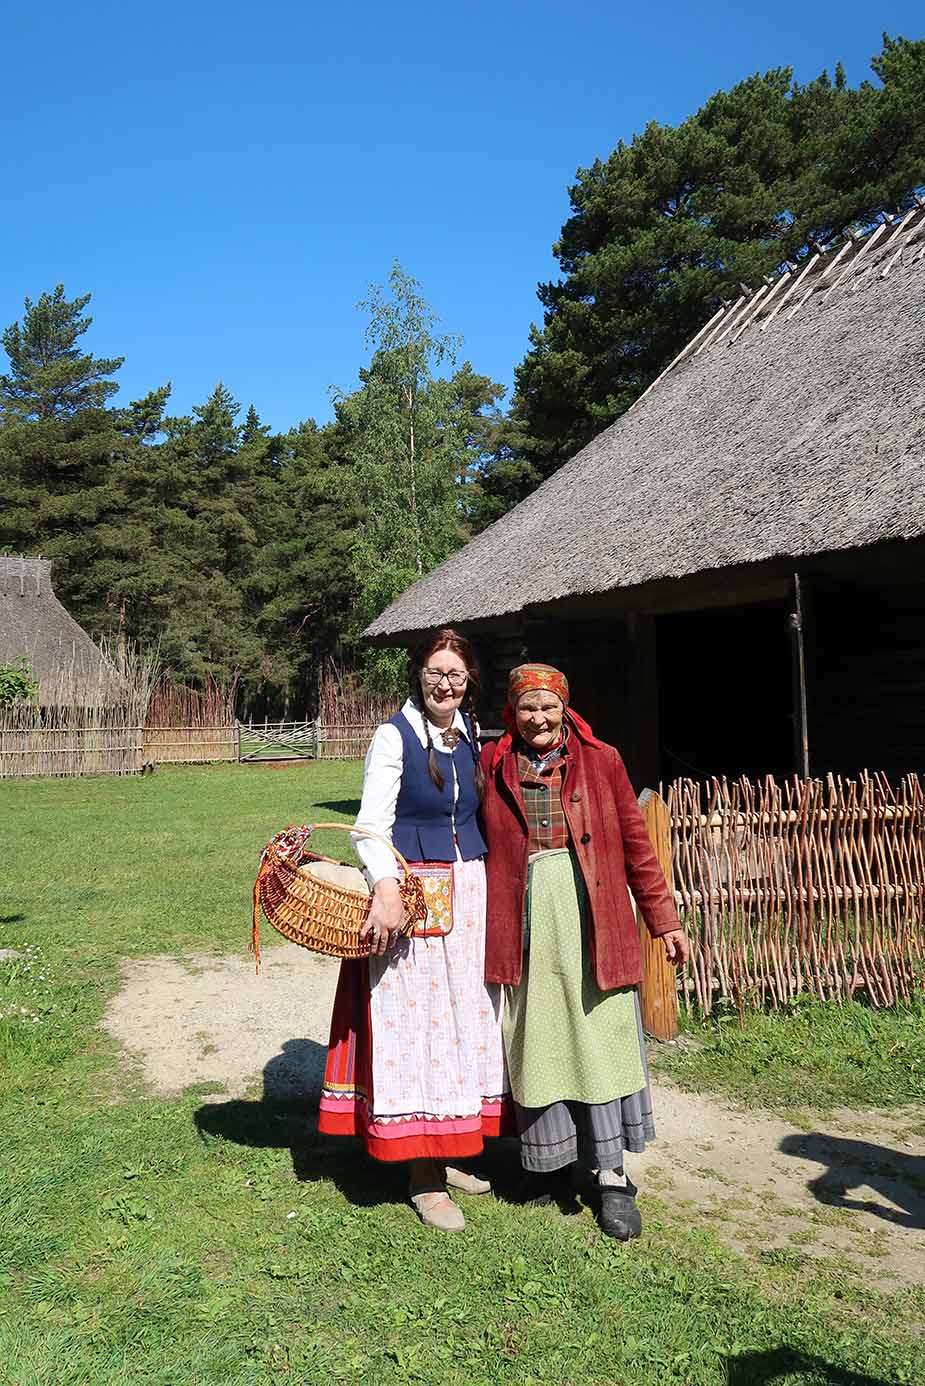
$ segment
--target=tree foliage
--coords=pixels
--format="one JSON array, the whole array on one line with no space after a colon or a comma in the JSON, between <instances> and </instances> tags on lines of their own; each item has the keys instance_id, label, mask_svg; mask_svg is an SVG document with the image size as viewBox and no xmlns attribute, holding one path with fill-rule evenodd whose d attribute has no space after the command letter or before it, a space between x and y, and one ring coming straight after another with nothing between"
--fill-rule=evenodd
<instances>
[{"instance_id":1,"label":"tree foliage","mask_svg":"<svg viewBox=\"0 0 925 1386\"><path fill-rule=\"evenodd\" d=\"M85 313L90 295L68 300L60 287L26 303L24 317L2 334L11 368L0 380L0 549L52 557L57 592L93 636L122 634L159 648L161 657L179 676L192 680L241 672L245 696L253 698L259 688L271 704L287 697L306 699L315 682L315 666L345 620L350 586L342 550L349 546L350 507L331 484L325 433L305 424L288 435L272 436L252 405L239 423L239 405L221 382L189 418L168 415L170 386L162 386L121 409L110 405L119 358L98 359L77 346L92 321ZM310 597L299 585L311 580Z\"/></svg>"},{"instance_id":2,"label":"tree foliage","mask_svg":"<svg viewBox=\"0 0 925 1386\"><path fill-rule=\"evenodd\" d=\"M12 707L14 703L31 699L37 691L39 686L31 668L23 658L13 663L0 665L0 709Z\"/></svg>"},{"instance_id":3,"label":"tree foliage","mask_svg":"<svg viewBox=\"0 0 925 1386\"><path fill-rule=\"evenodd\" d=\"M448 377L439 371L456 363L459 340L436 331L437 319L420 293L420 285L396 263L390 274L387 290L374 285L360 307L368 313L367 341L373 356L357 390L336 396L337 444L349 466L347 472L359 520L353 552L353 570L356 587L352 632L354 637L408 585L449 556L467 537L465 488L482 456L484 420L482 411L496 402L503 389L465 364ZM382 687L395 686L403 660L388 652L374 652L366 661L372 684Z\"/></svg>"},{"instance_id":4,"label":"tree foliage","mask_svg":"<svg viewBox=\"0 0 925 1386\"><path fill-rule=\"evenodd\" d=\"M798 260L850 224L869 224L879 211L907 205L911 191L925 180L925 43L884 37L883 51L871 64L878 81L850 88L840 67L801 86L787 68L756 75L711 97L697 113L674 128L652 122L628 144L620 142L608 158L581 169L570 192L572 213L554 247L563 275L537 290L544 310L543 326L532 328L529 351L516 372L512 409L495 456L486 466L478 524L486 524L549 475L598 432L624 412L740 281L755 286L786 262Z\"/></svg>"},{"instance_id":5,"label":"tree foliage","mask_svg":"<svg viewBox=\"0 0 925 1386\"><path fill-rule=\"evenodd\" d=\"M165 384L123 407L111 406L119 358L99 359L77 348L90 323L87 295L68 301L62 287L25 304L25 316L3 333L11 368L0 381L0 549L53 558L56 589L70 610L94 636L123 635L159 649L161 659L181 677L194 681L240 673L246 702L272 712L311 706L324 661L352 656L358 633L404 585L445 557L465 536L468 498L492 423L481 416L501 390L466 364L447 380L436 373L456 344L433 333L434 320L414 281L395 268L389 294L375 289L367 303L372 358L355 391L338 399L336 423L320 428L311 420L274 435L250 404L242 420L240 406L222 382L186 417L169 415L170 386ZM377 661L370 670L389 682L389 661Z\"/></svg>"}]
</instances>

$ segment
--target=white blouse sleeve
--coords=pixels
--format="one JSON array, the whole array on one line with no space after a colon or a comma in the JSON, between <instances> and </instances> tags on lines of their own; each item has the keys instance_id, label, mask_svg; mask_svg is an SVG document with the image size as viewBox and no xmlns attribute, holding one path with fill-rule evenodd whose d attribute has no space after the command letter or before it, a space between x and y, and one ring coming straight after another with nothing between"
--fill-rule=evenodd
<instances>
[{"instance_id":1,"label":"white blouse sleeve","mask_svg":"<svg viewBox=\"0 0 925 1386\"><path fill-rule=\"evenodd\" d=\"M391 840L403 765L403 752L401 735L397 727L391 724L383 724L377 728L366 756L361 804L356 822L358 826L370 829ZM395 858L384 844L355 832L351 836L357 853L366 869L371 886L386 877L399 878L400 872Z\"/></svg>"}]
</instances>

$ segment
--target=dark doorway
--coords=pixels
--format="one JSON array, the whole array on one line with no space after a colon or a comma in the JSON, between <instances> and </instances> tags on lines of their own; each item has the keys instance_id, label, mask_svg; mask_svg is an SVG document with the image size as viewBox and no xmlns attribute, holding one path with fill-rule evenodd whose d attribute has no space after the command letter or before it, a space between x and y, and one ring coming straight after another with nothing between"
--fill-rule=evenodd
<instances>
[{"instance_id":1,"label":"dark doorway","mask_svg":"<svg viewBox=\"0 0 925 1386\"><path fill-rule=\"evenodd\" d=\"M792 708L792 656L788 606L775 602L657 617L657 644L661 778L666 783L680 777L789 775L794 769L794 738Z\"/></svg>"},{"instance_id":2,"label":"dark doorway","mask_svg":"<svg viewBox=\"0 0 925 1386\"><path fill-rule=\"evenodd\" d=\"M863 769L885 772L893 778L925 768L925 584L875 584L859 575L854 580L816 577L811 580L807 627L807 680L810 700L809 729L812 774L832 772L855 776Z\"/></svg>"}]
</instances>

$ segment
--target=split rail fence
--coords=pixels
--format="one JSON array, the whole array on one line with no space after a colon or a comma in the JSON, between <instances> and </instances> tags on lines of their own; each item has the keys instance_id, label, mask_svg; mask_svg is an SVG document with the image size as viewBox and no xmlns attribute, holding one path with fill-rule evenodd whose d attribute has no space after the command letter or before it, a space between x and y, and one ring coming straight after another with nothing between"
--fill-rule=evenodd
<instances>
[{"instance_id":1,"label":"split rail fence","mask_svg":"<svg viewBox=\"0 0 925 1386\"><path fill-rule=\"evenodd\" d=\"M668 789L666 822L676 903L693 951L682 985L683 1004L709 1014L720 999L732 999L740 1009L781 1006L803 992L825 999L847 1000L862 991L875 1007L906 997L925 981L925 780L913 774L892 786L882 774L863 775L857 782L834 777L818 780L710 782L676 781Z\"/></svg>"}]
</instances>

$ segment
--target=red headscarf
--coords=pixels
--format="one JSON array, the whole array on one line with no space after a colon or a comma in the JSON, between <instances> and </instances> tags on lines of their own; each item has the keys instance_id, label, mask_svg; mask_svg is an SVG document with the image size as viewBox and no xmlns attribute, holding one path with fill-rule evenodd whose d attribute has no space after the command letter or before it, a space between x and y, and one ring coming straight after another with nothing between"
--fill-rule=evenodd
<instances>
[{"instance_id":1,"label":"red headscarf","mask_svg":"<svg viewBox=\"0 0 925 1386\"><path fill-rule=\"evenodd\" d=\"M528 663L517 666L509 673L507 701L502 716L507 730L495 745L490 767L493 771L513 743L513 736L516 726L515 708L520 698L529 692L546 691L559 698L564 707L564 720L584 744L599 747L603 744L594 735L590 725L569 707L570 690L566 674L552 666L539 663Z\"/></svg>"}]
</instances>

